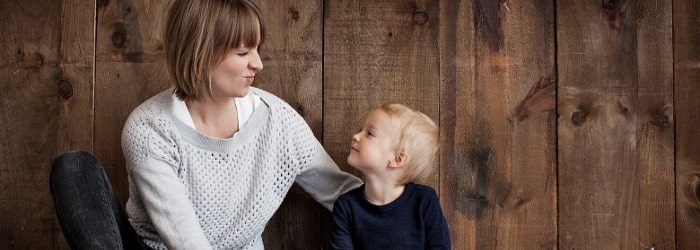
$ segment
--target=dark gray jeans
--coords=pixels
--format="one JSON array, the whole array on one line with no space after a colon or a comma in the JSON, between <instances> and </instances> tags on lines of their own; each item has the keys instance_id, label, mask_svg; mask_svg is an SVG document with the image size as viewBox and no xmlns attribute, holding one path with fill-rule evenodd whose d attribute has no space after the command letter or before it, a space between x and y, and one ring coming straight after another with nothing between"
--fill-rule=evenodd
<instances>
[{"instance_id":1,"label":"dark gray jeans","mask_svg":"<svg viewBox=\"0 0 700 250\"><path fill-rule=\"evenodd\" d=\"M129 222L112 189L102 165L92 154L82 151L71 151L58 156L52 163L50 185L56 212L62 231L68 243L72 249L148 249L142 242Z\"/></svg>"}]
</instances>

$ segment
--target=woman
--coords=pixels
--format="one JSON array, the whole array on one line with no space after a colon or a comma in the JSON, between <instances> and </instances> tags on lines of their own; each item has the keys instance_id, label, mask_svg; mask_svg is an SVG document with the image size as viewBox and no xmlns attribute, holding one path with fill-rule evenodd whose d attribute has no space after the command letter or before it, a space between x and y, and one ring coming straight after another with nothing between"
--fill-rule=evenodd
<instances>
[{"instance_id":1,"label":"woman","mask_svg":"<svg viewBox=\"0 0 700 250\"><path fill-rule=\"evenodd\" d=\"M347 173L341 172L325 151L301 116L288 103L265 91L252 87L256 75L263 67L258 50L266 34L259 9L249 0L175 0L169 10L164 38L168 70L173 82L173 87L149 99L134 110L126 122L122 135L122 147L127 165L129 180L129 198L126 208L130 223L140 238L148 247L156 249L263 249L261 234L266 224L280 205L294 181L329 210L337 197L345 192L361 185L361 180Z\"/></svg>"}]
</instances>

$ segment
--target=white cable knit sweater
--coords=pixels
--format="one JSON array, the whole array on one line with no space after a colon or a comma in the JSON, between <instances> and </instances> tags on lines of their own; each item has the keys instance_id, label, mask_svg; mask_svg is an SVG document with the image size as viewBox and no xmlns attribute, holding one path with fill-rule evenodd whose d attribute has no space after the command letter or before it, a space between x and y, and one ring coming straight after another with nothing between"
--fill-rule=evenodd
<instances>
[{"instance_id":1,"label":"white cable knit sweater","mask_svg":"<svg viewBox=\"0 0 700 250\"><path fill-rule=\"evenodd\" d=\"M126 122L122 135L122 147L126 160L129 177L129 198L126 208L131 223L142 238L151 248L159 249L263 249L261 234L266 224L280 205L291 186L295 181L315 199L330 210L335 199L345 192L361 185L360 179L340 170L319 143L302 117L284 101L269 93L256 88L251 88L252 92L260 96L263 103L257 107L247 122L232 138L226 139L211 138L200 133L174 116L172 97L172 88L153 97L134 110Z\"/></svg>"}]
</instances>

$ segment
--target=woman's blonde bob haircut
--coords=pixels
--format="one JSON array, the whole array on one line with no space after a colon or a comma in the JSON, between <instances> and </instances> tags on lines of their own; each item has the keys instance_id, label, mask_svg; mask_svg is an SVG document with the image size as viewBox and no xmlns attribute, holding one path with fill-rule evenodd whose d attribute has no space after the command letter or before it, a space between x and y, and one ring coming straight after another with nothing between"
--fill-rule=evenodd
<instances>
[{"instance_id":1,"label":"woman's blonde bob haircut","mask_svg":"<svg viewBox=\"0 0 700 250\"><path fill-rule=\"evenodd\" d=\"M253 48L261 45L265 36L265 31L260 10L255 4L248 0L172 0L165 25L164 40L167 67L175 88L174 92L177 97L183 99L201 100L204 91L211 95L211 77L210 73L213 67L221 61L229 50L242 47Z\"/></svg>"},{"instance_id":2,"label":"woman's blonde bob haircut","mask_svg":"<svg viewBox=\"0 0 700 250\"><path fill-rule=\"evenodd\" d=\"M424 180L432 174L437 165L437 156L439 148L439 134L437 125L427 115L397 103L387 103L378 108L389 116L393 123L398 125L398 135L395 142L396 150L405 152L408 156L403 177L397 182L403 184L410 182Z\"/></svg>"}]
</instances>

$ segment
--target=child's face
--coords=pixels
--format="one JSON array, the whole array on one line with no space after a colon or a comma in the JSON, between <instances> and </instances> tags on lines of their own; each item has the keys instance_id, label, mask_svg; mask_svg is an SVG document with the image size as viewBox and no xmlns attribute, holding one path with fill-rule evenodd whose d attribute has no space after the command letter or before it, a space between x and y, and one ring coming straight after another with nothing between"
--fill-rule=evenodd
<instances>
[{"instance_id":1,"label":"child's face","mask_svg":"<svg viewBox=\"0 0 700 250\"><path fill-rule=\"evenodd\" d=\"M347 160L348 164L352 166L366 174L375 171L380 171L388 166L389 162L394 158L395 152L395 141L397 134L394 123L388 115L383 110L375 109L368 116L361 130L352 136L351 148Z\"/></svg>"}]
</instances>

